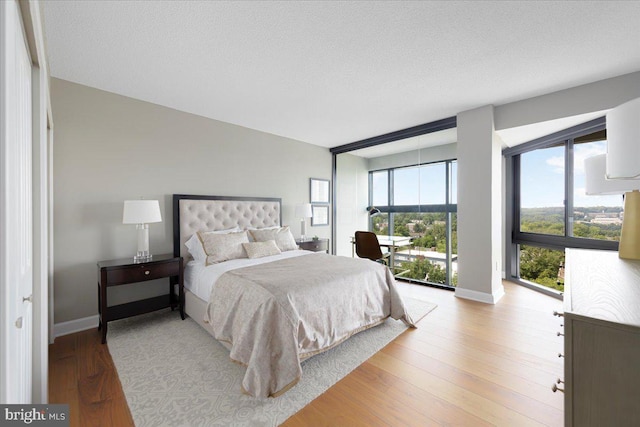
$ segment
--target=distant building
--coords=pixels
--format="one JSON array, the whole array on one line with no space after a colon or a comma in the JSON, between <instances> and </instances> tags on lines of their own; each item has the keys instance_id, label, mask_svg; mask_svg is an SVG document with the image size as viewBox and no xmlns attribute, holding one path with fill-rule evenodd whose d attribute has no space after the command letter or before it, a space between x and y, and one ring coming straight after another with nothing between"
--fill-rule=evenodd
<instances>
[{"instance_id":1,"label":"distant building","mask_svg":"<svg viewBox=\"0 0 640 427\"><path fill-rule=\"evenodd\" d=\"M597 217L593 219L589 222L596 224L611 225L621 225L622 223L622 219L618 217Z\"/></svg>"}]
</instances>

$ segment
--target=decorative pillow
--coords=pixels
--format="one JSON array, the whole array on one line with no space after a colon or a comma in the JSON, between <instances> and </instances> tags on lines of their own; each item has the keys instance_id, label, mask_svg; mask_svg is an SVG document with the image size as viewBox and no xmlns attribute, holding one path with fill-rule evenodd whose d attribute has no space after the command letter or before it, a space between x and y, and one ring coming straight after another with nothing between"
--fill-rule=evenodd
<instances>
[{"instance_id":1,"label":"decorative pillow","mask_svg":"<svg viewBox=\"0 0 640 427\"><path fill-rule=\"evenodd\" d=\"M247 231L260 230L270 230L279 229L282 227L278 226L261 227L259 228L250 226L246 228ZM253 235L252 237L251 233L248 233L249 240L250 242L254 242Z\"/></svg>"},{"instance_id":2,"label":"decorative pillow","mask_svg":"<svg viewBox=\"0 0 640 427\"><path fill-rule=\"evenodd\" d=\"M247 233L243 232L234 232L226 234L210 234L199 232L198 235L202 242L206 255L207 253L206 265L209 265L229 260L241 258L248 258L242 244L249 243Z\"/></svg>"},{"instance_id":3,"label":"decorative pillow","mask_svg":"<svg viewBox=\"0 0 640 427\"><path fill-rule=\"evenodd\" d=\"M196 232L185 243L185 245L194 260L201 263L206 263L207 254L206 254L201 241ZM240 227L236 227L224 230L210 231L202 232L205 234L226 234L240 231Z\"/></svg>"},{"instance_id":4,"label":"decorative pillow","mask_svg":"<svg viewBox=\"0 0 640 427\"><path fill-rule=\"evenodd\" d=\"M254 241L258 242L262 242L270 240L275 240L275 243L282 252L292 250L298 249L298 247L288 225L277 229L269 229L249 230L249 232L253 238Z\"/></svg>"},{"instance_id":5,"label":"decorative pillow","mask_svg":"<svg viewBox=\"0 0 640 427\"><path fill-rule=\"evenodd\" d=\"M244 243L242 244L249 258L258 258L280 254L281 251L276 244L275 240L270 240L262 242L256 242Z\"/></svg>"}]
</instances>

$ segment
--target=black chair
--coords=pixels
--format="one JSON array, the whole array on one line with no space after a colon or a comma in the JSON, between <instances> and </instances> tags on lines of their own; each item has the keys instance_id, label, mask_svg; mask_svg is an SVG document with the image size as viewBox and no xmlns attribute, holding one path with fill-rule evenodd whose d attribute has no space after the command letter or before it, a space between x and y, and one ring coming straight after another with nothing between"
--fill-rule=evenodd
<instances>
[{"instance_id":1,"label":"black chair","mask_svg":"<svg viewBox=\"0 0 640 427\"><path fill-rule=\"evenodd\" d=\"M388 261L389 253L382 253L376 233L365 231L355 231L355 250L358 257L365 258L388 265Z\"/></svg>"}]
</instances>

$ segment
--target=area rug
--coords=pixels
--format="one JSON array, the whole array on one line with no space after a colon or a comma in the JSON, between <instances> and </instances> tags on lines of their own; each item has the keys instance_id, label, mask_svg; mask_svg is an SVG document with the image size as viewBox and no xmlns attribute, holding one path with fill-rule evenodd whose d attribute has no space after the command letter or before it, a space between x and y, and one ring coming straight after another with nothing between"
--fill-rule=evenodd
<instances>
[{"instance_id":1,"label":"area rug","mask_svg":"<svg viewBox=\"0 0 640 427\"><path fill-rule=\"evenodd\" d=\"M108 345L136 426L277 426L301 409L407 329L403 322L390 319L379 326L359 333L329 351L315 356L302 363L303 377L296 386L277 398L258 399L241 394L241 383L245 368L231 361L227 350L190 318L181 321L178 312L168 309L109 323ZM404 297L406 308L416 322L436 308L435 304Z\"/></svg>"}]
</instances>

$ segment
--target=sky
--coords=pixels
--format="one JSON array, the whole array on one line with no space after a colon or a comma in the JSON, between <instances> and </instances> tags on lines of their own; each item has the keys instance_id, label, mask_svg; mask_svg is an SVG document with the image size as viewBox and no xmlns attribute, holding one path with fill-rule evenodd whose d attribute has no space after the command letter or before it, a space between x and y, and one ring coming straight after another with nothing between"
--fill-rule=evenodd
<instances>
[{"instance_id":1,"label":"sky","mask_svg":"<svg viewBox=\"0 0 640 427\"><path fill-rule=\"evenodd\" d=\"M521 155L521 191L522 197L521 204L522 208L543 207L563 207L564 193L564 146L537 150ZM596 196L585 196L585 182L584 159L596 155L606 153L606 141L589 142L574 145L574 207L597 206L622 206L622 195Z\"/></svg>"}]
</instances>

